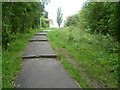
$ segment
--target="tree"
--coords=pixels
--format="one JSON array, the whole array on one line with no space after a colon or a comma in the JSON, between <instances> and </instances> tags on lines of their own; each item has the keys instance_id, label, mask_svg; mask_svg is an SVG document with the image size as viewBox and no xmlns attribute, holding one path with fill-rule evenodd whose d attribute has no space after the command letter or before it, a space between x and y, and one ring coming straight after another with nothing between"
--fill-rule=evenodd
<instances>
[{"instance_id":1,"label":"tree","mask_svg":"<svg viewBox=\"0 0 120 90\"><path fill-rule=\"evenodd\" d=\"M77 14L67 17L66 21L64 22L64 26L66 26L77 25L79 21L79 16L80 15Z\"/></svg>"},{"instance_id":2,"label":"tree","mask_svg":"<svg viewBox=\"0 0 120 90\"><path fill-rule=\"evenodd\" d=\"M40 17L44 17L46 16L41 14L46 11L45 10L44 4L43 4L40 2L3 2L2 5L2 38L3 36L2 41L3 43L2 44L4 49L7 49L7 46L16 39L19 38L20 34L23 33L29 33L31 28L35 28L39 27ZM46 25L46 22L45 23Z\"/></svg>"},{"instance_id":3,"label":"tree","mask_svg":"<svg viewBox=\"0 0 120 90\"><path fill-rule=\"evenodd\" d=\"M60 29L60 25L62 24L62 19L63 13L62 15L61 9L62 8L58 7L57 14L57 22Z\"/></svg>"},{"instance_id":4,"label":"tree","mask_svg":"<svg viewBox=\"0 0 120 90\"><path fill-rule=\"evenodd\" d=\"M65 22L65 26L75 26L75 25L82 29L88 31L86 32L95 33L100 33L104 35L108 35L108 34L112 36L120 42L120 32L119 28L120 24L120 14L119 16L120 10L120 1L119 3L117 2L86 2L81 9L76 15L69 16L66 20Z\"/></svg>"}]
</instances>

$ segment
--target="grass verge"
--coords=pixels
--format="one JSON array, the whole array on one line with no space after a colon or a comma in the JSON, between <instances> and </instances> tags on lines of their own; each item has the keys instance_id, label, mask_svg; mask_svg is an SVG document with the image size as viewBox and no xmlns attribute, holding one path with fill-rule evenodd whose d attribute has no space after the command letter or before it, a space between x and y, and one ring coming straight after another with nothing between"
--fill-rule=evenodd
<instances>
[{"instance_id":1,"label":"grass verge","mask_svg":"<svg viewBox=\"0 0 120 90\"><path fill-rule=\"evenodd\" d=\"M57 28L42 28L43 32L45 30L57 30Z\"/></svg>"},{"instance_id":2,"label":"grass verge","mask_svg":"<svg viewBox=\"0 0 120 90\"><path fill-rule=\"evenodd\" d=\"M32 38L32 37L35 33L40 32L40 30L34 29L35 30L31 30L30 33L22 34L20 35L19 39L16 40L8 46L7 50L4 50L3 48L2 59L2 88L14 88L15 84L14 86L14 80L16 76L19 72L19 71L21 68L21 62L23 61L21 57L22 54L24 50L28 44L28 39Z\"/></svg>"},{"instance_id":3,"label":"grass verge","mask_svg":"<svg viewBox=\"0 0 120 90\"><path fill-rule=\"evenodd\" d=\"M74 27L66 27L68 28L63 28L58 30L54 30L48 33L48 38L52 46L59 54L59 58L60 60L63 64L66 69L70 72L72 77L77 81L82 88L117 88L118 86L118 49L119 43L112 39L113 38L108 35L109 36L105 36L101 34L91 34L79 29L80 28ZM61 48L63 48L67 51L71 58L73 58L72 62L78 63L75 65L71 64L70 62L63 52L60 51Z\"/></svg>"}]
</instances>

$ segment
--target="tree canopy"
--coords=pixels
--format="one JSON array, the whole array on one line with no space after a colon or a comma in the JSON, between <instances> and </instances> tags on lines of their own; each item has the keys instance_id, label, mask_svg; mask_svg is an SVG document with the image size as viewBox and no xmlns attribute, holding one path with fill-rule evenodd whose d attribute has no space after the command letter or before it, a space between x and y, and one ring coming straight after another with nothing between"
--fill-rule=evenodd
<instances>
[{"instance_id":1,"label":"tree canopy","mask_svg":"<svg viewBox=\"0 0 120 90\"><path fill-rule=\"evenodd\" d=\"M40 21L40 17L46 18L48 17L48 13L46 12L44 8L45 8L43 3L39 2L3 2L2 5L2 37L3 35L2 40L5 43L1 43L3 44L3 48L7 48L8 45L16 39L20 37L18 36L22 33L29 33L29 32L31 28L35 28L39 27ZM44 20L42 21L42 25L43 27L47 27L50 25L48 25L49 23Z\"/></svg>"}]
</instances>

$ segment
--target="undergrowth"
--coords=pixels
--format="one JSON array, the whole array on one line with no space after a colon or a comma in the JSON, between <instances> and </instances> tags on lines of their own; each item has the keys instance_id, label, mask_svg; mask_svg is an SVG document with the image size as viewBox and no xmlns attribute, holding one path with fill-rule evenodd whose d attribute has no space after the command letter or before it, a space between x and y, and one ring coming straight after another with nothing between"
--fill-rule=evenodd
<instances>
[{"instance_id":1,"label":"undergrowth","mask_svg":"<svg viewBox=\"0 0 120 90\"><path fill-rule=\"evenodd\" d=\"M58 51L58 53L60 53L59 50L61 48L65 48L69 53L72 58L74 58L75 61L73 62L77 62L79 66L80 67L75 69L73 65L70 65L69 61L67 61L67 59L63 58L62 57L61 61L67 69L72 75L76 81L80 84L81 87L86 88L90 88L95 87L102 88L106 87L107 88L117 88L118 86L118 57L119 47L118 49L119 43L113 39L110 35L106 35L106 36L99 33L100 34L91 34L84 30L82 30L77 27L65 27L67 28L63 28L49 32L48 34L48 38L54 49ZM72 74L72 73L76 73L77 74Z\"/></svg>"}]
</instances>

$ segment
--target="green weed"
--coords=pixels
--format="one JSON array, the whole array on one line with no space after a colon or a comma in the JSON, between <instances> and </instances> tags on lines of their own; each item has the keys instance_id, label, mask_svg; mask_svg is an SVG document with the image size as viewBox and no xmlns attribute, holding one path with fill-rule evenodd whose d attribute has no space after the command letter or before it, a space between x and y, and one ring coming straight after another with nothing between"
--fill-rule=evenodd
<instances>
[{"instance_id":1,"label":"green weed","mask_svg":"<svg viewBox=\"0 0 120 90\"><path fill-rule=\"evenodd\" d=\"M21 34L19 39L16 40L8 46L7 50L4 50L3 48L2 59L2 88L14 88L15 84L14 86L14 80L16 76L19 72L21 68L21 64L23 60L22 59L21 57L24 50L28 44L28 39L32 38L32 36L36 33L41 31L39 30L31 30L31 32L26 34Z\"/></svg>"},{"instance_id":2,"label":"green weed","mask_svg":"<svg viewBox=\"0 0 120 90\"><path fill-rule=\"evenodd\" d=\"M74 66L67 63L66 65L66 62L68 62L67 59L61 61L69 72L70 72L76 81L78 80L81 87L85 88L98 87L117 88L118 84L118 49L119 43L116 41L110 36L106 36L99 34L92 34L85 32L87 31L82 30L77 27L67 27L65 28L64 28L52 31L48 33L48 38L54 49L58 51L58 53L60 53L59 50L61 48L65 48L69 53L72 58L74 58L76 63L78 63L79 66L80 67L74 70ZM71 71L68 70L72 67ZM77 74L73 74L71 73L76 73L77 72ZM79 71L79 74L78 72L76 71ZM85 83L88 82L87 84Z\"/></svg>"}]
</instances>

